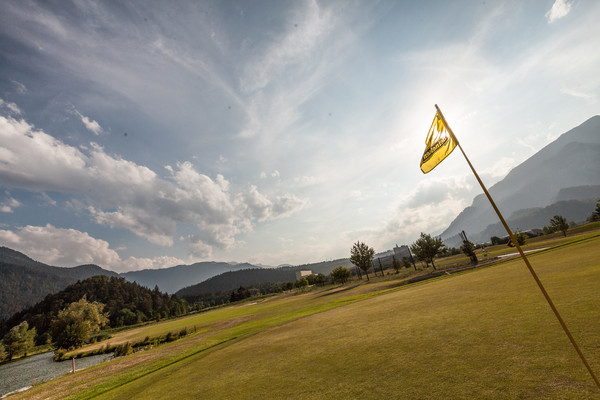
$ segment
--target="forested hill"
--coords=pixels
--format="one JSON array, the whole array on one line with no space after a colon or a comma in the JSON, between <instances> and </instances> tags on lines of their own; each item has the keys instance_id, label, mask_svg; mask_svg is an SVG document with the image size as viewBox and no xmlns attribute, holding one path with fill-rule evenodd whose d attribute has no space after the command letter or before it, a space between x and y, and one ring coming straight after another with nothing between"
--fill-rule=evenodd
<instances>
[{"instance_id":1,"label":"forested hill","mask_svg":"<svg viewBox=\"0 0 600 400\"><path fill-rule=\"evenodd\" d=\"M12 264L0 262L0 319L7 318L26 307L31 306L42 299L48 294L57 292L74 282L72 279L33 269Z\"/></svg>"},{"instance_id":2,"label":"forested hill","mask_svg":"<svg viewBox=\"0 0 600 400\"><path fill-rule=\"evenodd\" d=\"M244 270L228 272L218 275L198 284L186 287L176 292L176 296L188 299L192 299L203 294L221 292L227 291L238 288L240 286L248 286L259 283L272 282L280 282L295 281L295 275L299 268L297 267L285 267L281 268L248 269Z\"/></svg>"},{"instance_id":3,"label":"forested hill","mask_svg":"<svg viewBox=\"0 0 600 400\"><path fill-rule=\"evenodd\" d=\"M118 274L101 268L95 265L84 265L72 268L64 268L51 266L34 260L19 252L6 247L0 247L0 319L8 318L15 313L40 301L48 294L57 292L78 281L95 275L118 276Z\"/></svg>"},{"instance_id":4,"label":"forested hill","mask_svg":"<svg viewBox=\"0 0 600 400\"><path fill-rule=\"evenodd\" d=\"M191 299L204 294L228 291L239 288L241 286L247 287L252 285L270 282L279 283L297 280L295 276L297 271L304 270L309 270L316 274L320 273L327 276L336 266L343 266L349 268L353 266L349 259L336 259L338 260L328 261L291 267L245 269L236 271L227 272L213 277L195 285L186 287L176 292L176 295L181 298Z\"/></svg>"},{"instance_id":5,"label":"forested hill","mask_svg":"<svg viewBox=\"0 0 600 400\"><path fill-rule=\"evenodd\" d=\"M60 292L46 296L44 300L14 315L0 327L0 338L9 328L26 320L30 327L35 327L39 338L43 341L44 333L48 332L52 319L56 317L59 311L71 303L78 301L85 296L88 301L92 302L96 301L106 305L104 309L109 315L109 327L116 327L135 324L141 322L180 315L187 311L185 302L175 297L161 292L156 288L152 290L119 277L110 277L99 275L78 282L69 286Z\"/></svg>"},{"instance_id":6,"label":"forested hill","mask_svg":"<svg viewBox=\"0 0 600 400\"><path fill-rule=\"evenodd\" d=\"M104 269L96 265L90 264L82 265L71 268L51 266L34 260L24 254L6 247L0 247L0 262L2 263L26 267L35 270L52 274L70 279L74 282L78 280L87 278L95 275L118 276L115 272Z\"/></svg>"},{"instance_id":7,"label":"forested hill","mask_svg":"<svg viewBox=\"0 0 600 400\"><path fill-rule=\"evenodd\" d=\"M190 265L180 265L172 267L160 269L148 269L136 271L129 271L120 275L130 281L139 283L144 286L151 287L158 285L160 289L170 293L174 293L183 288L192 284L204 281L212 277L226 272L252 268L255 269L260 267L246 263L238 264L233 264L222 262L200 262Z\"/></svg>"}]
</instances>

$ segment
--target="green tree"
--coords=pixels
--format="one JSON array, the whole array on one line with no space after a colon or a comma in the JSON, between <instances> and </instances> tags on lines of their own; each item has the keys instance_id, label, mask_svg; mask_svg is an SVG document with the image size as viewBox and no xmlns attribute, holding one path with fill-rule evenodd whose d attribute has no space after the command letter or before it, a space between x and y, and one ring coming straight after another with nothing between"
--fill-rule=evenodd
<instances>
[{"instance_id":1,"label":"green tree","mask_svg":"<svg viewBox=\"0 0 600 400\"><path fill-rule=\"evenodd\" d=\"M416 259L423 261L428 264L431 263L435 271L436 269L434 259L437 255L441 253L445 246L442 241L440 237L433 237L428 234L421 233L420 238L415 241L410 247L411 252L418 258Z\"/></svg>"},{"instance_id":2,"label":"green tree","mask_svg":"<svg viewBox=\"0 0 600 400\"><path fill-rule=\"evenodd\" d=\"M365 244L359 241L352 246L351 253L350 261L355 265L365 272L367 276L367 280L369 280L368 271L372 264L373 263L374 249Z\"/></svg>"},{"instance_id":3,"label":"green tree","mask_svg":"<svg viewBox=\"0 0 600 400\"><path fill-rule=\"evenodd\" d=\"M348 269L342 266L338 266L332 270L330 274L332 279L334 283L338 282L343 284L346 283L351 276L351 271Z\"/></svg>"},{"instance_id":4,"label":"green tree","mask_svg":"<svg viewBox=\"0 0 600 400\"><path fill-rule=\"evenodd\" d=\"M528 237L527 236L526 234L519 230L517 230L514 234L515 237L519 246L523 246L526 242ZM511 247L515 245L514 244L513 245L509 239L508 245Z\"/></svg>"},{"instance_id":5,"label":"green tree","mask_svg":"<svg viewBox=\"0 0 600 400\"><path fill-rule=\"evenodd\" d=\"M565 218L559 215L555 215L550 221L550 226L556 231L561 231L566 238L567 234L568 233L566 233L569 228L569 226Z\"/></svg>"},{"instance_id":6,"label":"green tree","mask_svg":"<svg viewBox=\"0 0 600 400\"><path fill-rule=\"evenodd\" d=\"M303 288L308 286L309 284L307 279L305 278L301 278L295 282L295 286L298 288Z\"/></svg>"},{"instance_id":7,"label":"green tree","mask_svg":"<svg viewBox=\"0 0 600 400\"><path fill-rule=\"evenodd\" d=\"M92 334L99 331L102 327L108 323L108 316L102 312L104 308L104 304L96 302L89 303L85 297L76 302L71 303L64 309L58 312L57 318L52 321L51 328L52 336L57 347L66 349L79 347L84 344L88 337Z\"/></svg>"},{"instance_id":8,"label":"green tree","mask_svg":"<svg viewBox=\"0 0 600 400\"><path fill-rule=\"evenodd\" d=\"M28 321L24 321L18 325L11 328L9 332L4 336L3 341L8 360L12 360L15 355L22 354L26 356L29 350L34 347L34 340L36 333L36 329L34 328L29 329Z\"/></svg>"},{"instance_id":9,"label":"green tree","mask_svg":"<svg viewBox=\"0 0 600 400\"><path fill-rule=\"evenodd\" d=\"M0 363L4 361L6 359L7 355L4 345L0 342Z\"/></svg>"},{"instance_id":10,"label":"green tree","mask_svg":"<svg viewBox=\"0 0 600 400\"><path fill-rule=\"evenodd\" d=\"M324 285L327 279L326 276L320 273L316 274L312 274L306 277L307 280L309 285Z\"/></svg>"}]
</instances>

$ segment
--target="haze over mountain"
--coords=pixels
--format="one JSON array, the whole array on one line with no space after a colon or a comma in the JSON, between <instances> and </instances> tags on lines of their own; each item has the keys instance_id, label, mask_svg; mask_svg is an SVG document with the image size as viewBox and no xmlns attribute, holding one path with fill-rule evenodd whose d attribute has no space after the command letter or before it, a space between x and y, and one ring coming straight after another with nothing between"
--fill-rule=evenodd
<instances>
[{"instance_id":1,"label":"haze over mountain","mask_svg":"<svg viewBox=\"0 0 600 400\"><path fill-rule=\"evenodd\" d=\"M260 268L258 266L246 263L236 264L221 262L200 262L189 265L180 265L168 268L160 269L148 269L136 271L131 271L120 275L128 280L136 282L141 285L152 288L157 284L161 290L172 294L185 287L194 284L202 282L214 276L222 274L226 272L248 269Z\"/></svg>"},{"instance_id":2,"label":"haze over mountain","mask_svg":"<svg viewBox=\"0 0 600 400\"><path fill-rule=\"evenodd\" d=\"M46 295L56 293L79 280L83 280L96 275L103 275L111 277L122 277L129 281L152 289L157 285L161 291L173 294L186 287L203 283L202 289L207 291L222 290L223 280L228 288L235 288L242 284L249 284L280 280L280 271L284 269L292 272L285 275L286 279L293 280L295 271L301 269L308 269L314 272L327 274L336 266L349 264L349 260L343 259L293 267L267 268L247 263L201 262L190 265L178 265L173 267L160 269L149 269L118 274L95 265L85 265L69 268L51 266L34 260L24 254L6 247L0 247L0 319L7 318L27 307L32 306L43 299ZM218 276L223 277L213 281L214 285L209 280ZM252 272L241 273L247 270Z\"/></svg>"},{"instance_id":3,"label":"haze over mountain","mask_svg":"<svg viewBox=\"0 0 600 400\"><path fill-rule=\"evenodd\" d=\"M513 220L523 216L523 212L511 219L512 214L521 210L546 207L558 201L575 200L591 200L600 197L600 116L595 116L565 133L509 172L504 179L489 188L490 194L507 220ZM472 205L464 209L441 234L442 239L447 240L458 234L462 230L466 231L470 239L478 241L489 240L482 232L491 224L496 224L499 220L483 193L474 198ZM527 229L534 226L517 226L521 229ZM511 229L517 228L511 225Z\"/></svg>"}]
</instances>

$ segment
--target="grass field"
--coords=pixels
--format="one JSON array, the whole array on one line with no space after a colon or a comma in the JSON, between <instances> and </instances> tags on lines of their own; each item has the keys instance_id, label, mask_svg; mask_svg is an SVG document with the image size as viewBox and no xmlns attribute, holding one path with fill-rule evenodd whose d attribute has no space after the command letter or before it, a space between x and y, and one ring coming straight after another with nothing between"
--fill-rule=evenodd
<instances>
[{"instance_id":1,"label":"grass field","mask_svg":"<svg viewBox=\"0 0 600 400\"><path fill-rule=\"evenodd\" d=\"M275 296L255 304L246 303L141 328L135 335L147 336L150 329L159 332L190 326L198 327L195 335L48 382L10 398L71 398L75 399L174 398L365 399L399 398L414 399L530 399L600 399L600 394L521 260L513 259L496 265L405 286L393 280L384 280L336 289L318 290L299 295ZM600 236L596 233L558 240L559 246L529 256L533 265L596 373L600 375Z\"/></svg>"}]
</instances>

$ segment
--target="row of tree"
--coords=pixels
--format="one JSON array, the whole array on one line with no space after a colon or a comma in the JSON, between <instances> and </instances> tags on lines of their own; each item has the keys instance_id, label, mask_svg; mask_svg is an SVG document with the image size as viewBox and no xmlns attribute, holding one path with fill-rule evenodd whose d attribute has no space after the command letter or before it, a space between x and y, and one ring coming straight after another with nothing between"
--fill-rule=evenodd
<instances>
[{"instance_id":1,"label":"row of tree","mask_svg":"<svg viewBox=\"0 0 600 400\"><path fill-rule=\"evenodd\" d=\"M421 233L419 238L409 247L410 251L418 261L422 261L436 269L434 258L444 255L452 255L461 252L468 256L473 264L477 264L478 260L475 251L477 247L475 244L469 241L463 231L463 243L460 249L450 249L445 246L440 237L434 237L428 234ZM357 266L358 271L364 272L369 280L368 270L377 267L373 262L374 249L359 241L352 246L350 261ZM549 225L543 228L544 234L560 231L566 238L569 225L565 218L559 215L555 215L550 221ZM517 230L514 235L519 245L524 245L527 239L527 235L519 230ZM504 244L513 245L508 238L504 239L493 237L491 239L492 244ZM590 220L600 220L600 202L598 202ZM407 258L403 258L403 266L410 267L410 262ZM393 256L393 266L397 271L399 268L399 264ZM381 262L378 263L381 269Z\"/></svg>"}]
</instances>

